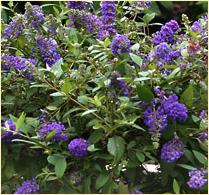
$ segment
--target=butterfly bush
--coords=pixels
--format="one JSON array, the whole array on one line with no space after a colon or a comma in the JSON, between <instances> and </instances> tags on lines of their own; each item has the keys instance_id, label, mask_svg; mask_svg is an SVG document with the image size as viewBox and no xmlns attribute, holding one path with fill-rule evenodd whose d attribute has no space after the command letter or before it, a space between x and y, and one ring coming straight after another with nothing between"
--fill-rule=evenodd
<instances>
[{"instance_id":1,"label":"butterfly bush","mask_svg":"<svg viewBox=\"0 0 209 195\"><path fill-rule=\"evenodd\" d=\"M9 17L2 17L1 62L2 83L1 87L2 111L1 125L2 155L2 193L9 194L130 194L171 194L175 193L192 194L207 194L208 111L208 67L208 18L207 13L203 13L193 19L182 13L182 19L174 16L169 20L161 13L166 22L158 21L161 11L156 11L158 7L168 5L161 2L147 1L136 1L132 2L124 1L77 1L57 2L49 3L45 2L39 6L34 3L25 2L21 14L16 7L16 2L9 2L8 9L3 6L3 14ZM175 3L171 2L170 7Z\"/></svg>"}]
</instances>

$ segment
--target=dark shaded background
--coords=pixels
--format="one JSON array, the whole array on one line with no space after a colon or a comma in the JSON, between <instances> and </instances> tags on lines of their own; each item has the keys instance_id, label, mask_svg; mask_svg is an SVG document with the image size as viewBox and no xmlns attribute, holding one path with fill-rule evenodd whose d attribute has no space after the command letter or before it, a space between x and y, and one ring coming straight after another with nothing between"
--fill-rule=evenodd
<instances>
[{"instance_id":1,"label":"dark shaded background","mask_svg":"<svg viewBox=\"0 0 209 195\"><path fill-rule=\"evenodd\" d=\"M156 16L152 22L152 23L156 22L161 23L163 24L167 22L171 19L174 19L181 23L181 17L183 13L187 15L191 21L194 21L199 17L204 14L208 12L208 2L206 1L154 1L156 2L152 2L152 6L149 8L149 12L155 12ZM24 13L24 6L26 2L27 1L13 1L14 5L17 4L15 7L15 12L22 13ZM50 3L54 4L58 4L60 2L56 1L29 1L31 4L36 5L50 4ZM3 20L7 23L9 19L12 14L11 12L7 10L3 10L2 15ZM151 29L151 31L156 32L154 31L159 30L160 26L156 26ZM3 1L2 4L3 6L8 7L8 1ZM94 4L98 4L101 2L95 1ZM143 14L139 14L139 16L143 16Z\"/></svg>"}]
</instances>

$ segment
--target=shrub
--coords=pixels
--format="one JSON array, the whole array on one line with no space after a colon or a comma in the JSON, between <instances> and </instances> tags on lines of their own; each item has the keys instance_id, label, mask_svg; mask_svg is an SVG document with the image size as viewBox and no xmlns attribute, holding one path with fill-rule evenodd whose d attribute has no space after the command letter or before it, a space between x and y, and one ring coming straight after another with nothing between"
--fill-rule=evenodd
<instances>
[{"instance_id":1,"label":"shrub","mask_svg":"<svg viewBox=\"0 0 209 195\"><path fill-rule=\"evenodd\" d=\"M15 13L8 24L2 23L2 55L1 60L2 80L2 193L137 193L207 193L207 141L208 137L207 128L207 87L208 83L207 68L208 43L207 20L207 15L202 16L197 21L191 22L187 16L183 14L181 24L174 20L169 21L165 24L151 23L155 16L150 10L151 2L83 2L55 2L41 6L25 3L25 14L19 14ZM162 25L158 32L150 34L150 26ZM148 164L156 165L157 170L152 172L146 168ZM14 11L12 4L9 8L2 8Z\"/></svg>"}]
</instances>

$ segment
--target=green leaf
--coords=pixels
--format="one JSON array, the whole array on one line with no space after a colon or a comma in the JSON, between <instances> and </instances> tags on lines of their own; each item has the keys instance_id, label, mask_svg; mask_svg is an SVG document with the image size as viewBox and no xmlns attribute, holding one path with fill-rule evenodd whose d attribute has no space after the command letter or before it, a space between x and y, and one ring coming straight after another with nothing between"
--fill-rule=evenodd
<instances>
[{"instance_id":1,"label":"green leaf","mask_svg":"<svg viewBox=\"0 0 209 195\"><path fill-rule=\"evenodd\" d=\"M202 142L201 140L197 139L199 143L201 149L205 151L206 152L208 152L208 141L206 141Z\"/></svg>"},{"instance_id":2,"label":"green leaf","mask_svg":"<svg viewBox=\"0 0 209 195\"><path fill-rule=\"evenodd\" d=\"M91 194L91 177L87 177L84 179L83 190L86 195L87 194Z\"/></svg>"},{"instance_id":3,"label":"green leaf","mask_svg":"<svg viewBox=\"0 0 209 195\"><path fill-rule=\"evenodd\" d=\"M80 96L77 97L79 98L77 98L79 102L85 105L88 103L89 99L89 97L84 95Z\"/></svg>"},{"instance_id":4,"label":"green leaf","mask_svg":"<svg viewBox=\"0 0 209 195\"><path fill-rule=\"evenodd\" d=\"M179 194L180 192L180 188L178 183L175 178L173 181L173 189L175 194Z\"/></svg>"},{"instance_id":5,"label":"green leaf","mask_svg":"<svg viewBox=\"0 0 209 195\"><path fill-rule=\"evenodd\" d=\"M90 152L92 152L97 151L102 149L97 148L96 149L94 144L93 144L89 146L88 146L87 150Z\"/></svg>"},{"instance_id":6,"label":"green leaf","mask_svg":"<svg viewBox=\"0 0 209 195\"><path fill-rule=\"evenodd\" d=\"M168 81L173 80L171 79L175 78L176 74L180 72L181 69L178 67L174 69L171 73L172 74L168 74L170 75L165 79Z\"/></svg>"},{"instance_id":7,"label":"green leaf","mask_svg":"<svg viewBox=\"0 0 209 195\"><path fill-rule=\"evenodd\" d=\"M65 158L63 157L56 160L55 168L55 172L57 176L57 177L61 178L63 176L65 171L67 167L67 163Z\"/></svg>"},{"instance_id":8,"label":"green leaf","mask_svg":"<svg viewBox=\"0 0 209 195\"><path fill-rule=\"evenodd\" d=\"M46 88L50 87L46 84L35 84L31 86L29 87L31 88Z\"/></svg>"},{"instance_id":9,"label":"green leaf","mask_svg":"<svg viewBox=\"0 0 209 195\"><path fill-rule=\"evenodd\" d=\"M148 88L142 85L137 85L137 93L140 99L141 100L147 102L151 101L154 97L154 96L151 90Z\"/></svg>"},{"instance_id":10,"label":"green leaf","mask_svg":"<svg viewBox=\"0 0 209 195\"><path fill-rule=\"evenodd\" d=\"M146 80L150 80L150 77L142 77L134 79L134 82L145 81Z\"/></svg>"},{"instance_id":11,"label":"green leaf","mask_svg":"<svg viewBox=\"0 0 209 195\"><path fill-rule=\"evenodd\" d=\"M55 106L47 106L46 108L49 110L54 111L52 110L57 110L57 107Z\"/></svg>"},{"instance_id":12,"label":"green leaf","mask_svg":"<svg viewBox=\"0 0 209 195\"><path fill-rule=\"evenodd\" d=\"M7 7L1 5L1 8L6 10L11 11L11 9Z\"/></svg>"},{"instance_id":13,"label":"green leaf","mask_svg":"<svg viewBox=\"0 0 209 195\"><path fill-rule=\"evenodd\" d=\"M140 162L144 162L145 161L145 157L143 153L139 152L136 152L136 156L137 158Z\"/></svg>"},{"instance_id":14,"label":"green leaf","mask_svg":"<svg viewBox=\"0 0 209 195\"><path fill-rule=\"evenodd\" d=\"M61 59L55 63L52 67L50 71L55 75L57 79L59 79L63 73L63 71L61 67L61 66L63 63L63 59Z\"/></svg>"},{"instance_id":15,"label":"green leaf","mask_svg":"<svg viewBox=\"0 0 209 195\"><path fill-rule=\"evenodd\" d=\"M193 154L190 150L186 149L184 149L184 154L189 161L193 163L195 163L194 159L194 155Z\"/></svg>"},{"instance_id":16,"label":"green leaf","mask_svg":"<svg viewBox=\"0 0 209 195\"><path fill-rule=\"evenodd\" d=\"M39 122L37 118L30 117L26 117L25 122L33 127L37 127L39 124Z\"/></svg>"},{"instance_id":17,"label":"green leaf","mask_svg":"<svg viewBox=\"0 0 209 195\"><path fill-rule=\"evenodd\" d=\"M193 153L197 160L201 163L207 165L207 157L205 156L201 153L195 150L192 150Z\"/></svg>"},{"instance_id":18,"label":"green leaf","mask_svg":"<svg viewBox=\"0 0 209 195\"><path fill-rule=\"evenodd\" d=\"M56 92L49 95L55 97L65 96L65 94L60 92Z\"/></svg>"},{"instance_id":19,"label":"green leaf","mask_svg":"<svg viewBox=\"0 0 209 195\"><path fill-rule=\"evenodd\" d=\"M108 36L104 41L104 45L103 43L104 47L108 47L111 42Z\"/></svg>"},{"instance_id":20,"label":"green leaf","mask_svg":"<svg viewBox=\"0 0 209 195\"><path fill-rule=\"evenodd\" d=\"M90 143L94 144L98 142L104 135L102 130L95 130L90 136L88 140Z\"/></svg>"},{"instance_id":21,"label":"green leaf","mask_svg":"<svg viewBox=\"0 0 209 195\"><path fill-rule=\"evenodd\" d=\"M74 28L69 28L65 31L67 31L70 42L71 41L74 43L78 43L78 31Z\"/></svg>"},{"instance_id":22,"label":"green leaf","mask_svg":"<svg viewBox=\"0 0 209 195\"><path fill-rule=\"evenodd\" d=\"M96 182L95 186L97 190L99 189L106 184L109 179L109 175L104 173L103 173L101 174L100 174L96 181Z\"/></svg>"},{"instance_id":23,"label":"green leaf","mask_svg":"<svg viewBox=\"0 0 209 195\"><path fill-rule=\"evenodd\" d=\"M114 161L115 163L119 162L123 155L125 150L125 142L123 138L119 136L115 136L113 137L108 139L107 149L110 154L114 156Z\"/></svg>"},{"instance_id":24,"label":"green leaf","mask_svg":"<svg viewBox=\"0 0 209 195\"><path fill-rule=\"evenodd\" d=\"M138 51L140 46L139 43L134 44L132 47L131 45L131 50L134 51Z\"/></svg>"},{"instance_id":25,"label":"green leaf","mask_svg":"<svg viewBox=\"0 0 209 195\"><path fill-rule=\"evenodd\" d=\"M181 96L180 101L184 103L188 106L191 107L193 103L194 94L193 87L192 85L188 85L190 86L185 90Z\"/></svg>"},{"instance_id":26,"label":"green leaf","mask_svg":"<svg viewBox=\"0 0 209 195\"><path fill-rule=\"evenodd\" d=\"M67 116L73 112L80 110L82 109L80 108L73 108L69 110L63 115L63 119L67 117Z\"/></svg>"},{"instance_id":27,"label":"green leaf","mask_svg":"<svg viewBox=\"0 0 209 195\"><path fill-rule=\"evenodd\" d=\"M23 111L22 113L16 122L16 129L18 129L19 130L24 123L24 122L26 115Z\"/></svg>"},{"instance_id":28,"label":"green leaf","mask_svg":"<svg viewBox=\"0 0 209 195\"><path fill-rule=\"evenodd\" d=\"M9 114L10 119L15 123L16 123L17 119L16 117L11 114Z\"/></svg>"},{"instance_id":29,"label":"green leaf","mask_svg":"<svg viewBox=\"0 0 209 195\"><path fill-rule=\"evenodd\" d=\"M141 66L143 61L142 62L142 58L132 53L129 54L131 58L137 65Z\"/></svg>"},{"instance_id":30,"label":"green leaf","mask_svg":"<svg viewBox=\"0 0 209 195\"><path fill-rule=\"evenodd\" d=\"M143 19L146 24L150 24L148 23L153 20L155 17L155 13L150 13L152 14L146 13L148 14L144 15Z\"/></svg>"},{"instance_id":31,"label":"green leaf","mask_svg":"<svg viewBox=\"0 0 209 195\"><path fill-rule=\"evenodd\" d=\"M47 160L50 164L55 165L55 157L53 156L49 156L48 155Z\"/></svg>"},{"instance_id":32,"label":"green leaf","mask_svg":"<svg viewBox=\"0 0 209 195\"><path fill-rule=\"evenodd\" d=\"M23 111L20 117L19 117L15 124L16 125L16 129L20 130L25 133L26 133L34 128L31 127L33 126L28 125L24 122L25 120L26 115Z\"/></svg>"},{"instance_id":33,"label":"green leaf","mask_svg":"<svg viewBox=\"0 0 209 195\"><path fill-rule=\"evenodd\" d=\"M194 115L192 115L192 120L196 123L198 123L200 120L200 118Z\"/></svg>"},{"instance_id":34,"label":"green leaf","mask_svg":"<svg viewBox=\"0 0 209 195\"><path fill-rule=\"evenodd\" d=\"M177 164L177 166L190 170L191 170L195 167L189 165L183 164Z\"/></svg>"},{"instance_id":35,"label":"green leaf","mask_svg":"<svg viewBox=\"0 0 209 195\"><path fill-rule=\"evenodd\" d=\"M70 92L74 89L75 85L74 80L73 82L71 78L66 78L64 81L64 83L61 89L62 92L66 93L66 94Z\"/></svg>"},{"instance_id":36,"label":"green leaf","mask_svg":"<svg viewBox=\"0 0 209 195\"><path fill-rule=\"evenodd\" d=\"M81 116L85 116L85 115L98 111L94 109L92 110L88 110L82 113Z\"/></svg>"},{"instance_id":37,"label":"green leaf","mask_svg":"<svg viewBox=\"0 0 209 195\"><path fill-rule=\"evenodd\" d=\"M5 174L8 179L12 177L14 175L15 171L13 161L6 160L8 161L6 161Z\"/></svg>"},{"instance_id":38,"label":"green leaf","mask_svg":"<svg viewBox=\"0 0 209 195\"><path fill-rule=\"evenodd\" d=\"M55 155L57 154L50 156L47 157L47 161L51 164L55 166L55 172L57 177L61 178L63 176L65 171L67 167L67 163L65 158L63 156L59 155Z\"/></svg>"},{"instance_id":39,"label":"green leaf","mask_svg":"<svg viewBox=\"0 0 209 195\"><path fill-rule=\"evenodd\" d=\"M57 130L56 129L52 131L47 135L46 140L47 141L51 140L54 136L56 134Z\"/></svg>"}]
</instances>

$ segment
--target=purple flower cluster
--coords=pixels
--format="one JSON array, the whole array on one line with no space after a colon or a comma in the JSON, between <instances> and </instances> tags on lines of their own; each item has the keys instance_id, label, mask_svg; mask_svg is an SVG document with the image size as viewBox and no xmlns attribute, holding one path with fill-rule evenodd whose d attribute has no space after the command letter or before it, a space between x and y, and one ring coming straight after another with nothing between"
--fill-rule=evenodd
<instances>
[{"instance_id":1,"label":"purple flower cluster","mask_svg":"<svg viewBox=\"0 0 209 195\"><path fill-rule=\"evenodd\" d=\"M52 141L56 142L65 141L68 139L68 135L64 132L65 130L64 124L63 126L60 122L53 122L49 124L43 124L41 128L39 130L39 137L42 139L46 138L50 132L55 131L56 131L55 135L52 137Z\"/></svg>"},{"instance_id":2,"label":"purple flower cluster","mask_svg":"<svg viewBox=\"0 0 209 195\"><path fill-rule=\"evenodd\" d=\"M208 140L208 130L207 130L200 132L198 135L199 140L201 140L203 142Z\"/></svg>"},{"instance_id":3,"label":"purple flower cluster","mask_svg":"<svg viewBox=\"0 0 209 195\"><path fill-rule=\"evenodd\" d=\"M111 35L115 35L116 34L116 30L114 26L114 24L116 13L116 5L114 1L102 1L101 4L102 11L101 24L102 24L100 28L101 28L98 33L97 36L98 39L103 40Z\"/></svg>"},{"instance_id":4,"label":"purple flower cluster","mask_svg":"<svg viewBox=\"0 0 209 195\"><path fill-rule=\"evenodd\" d=\"M13 17L12 21L8 24L4 30L3 34L3 38L6 39L15 38L19 36L22 32L24 27L23 23L23 19L25 19L20 15L16 15L18 16Z\"/></svg>"},{"instance_id":5,"label":"purple flower cluster","mask_svg":"<svg viewBox=\"0 0 209 195\"><path fill-rule=\"evenodd\" d=\"M161 62L164 63L168 63L172 62L173 59L179 57L180 53L180 50L173 51L171 47L165 42L163 42L156 46L155 47L154 49L156 60Z\"/></svg>"},{"instance_id":6,"label":"purple flower cluster","mask_svg":"<svg viewBox=\"0 0 209 195\"><path fill-rule=\"evenodd\" d=\"M79 28L84 26L88 31L90 33L94 33L98 39L103 40L111 35L115 35L116 31L113 24L114 22L116 7L115 2L105 2L105 1L101 3L102 9L102 17L98 17L98 16L91 13L86 12L82 11L86 8L86 3L82 2L75 2L69 1L68 3L68 7L70 10L70 15L69 20L70 18L70 23L69 27L72 27Z\"/></svg>"},{"instance_id":7,"label":"purple flower cluster","mask_svg":"<svg viewBox=\"0 0 209 195\"><path fill-rule=\"evenodd\" d=\"M9 143L14 139L15 139L19 137L18 134L16 134L14 133L18 131L16 131L16 127L15 125L12 121L11 119L7 119L3 124L4 129L5 128L8 126L10 131L6 130L7 131L2 131L1 136L2 143L3 142Z\"/></svg>"},{"instance_id":8,"label":"purple flower cluster","mask_svg":"<svg viewBox=\"0 0 209 195\"><path fill-rule=\"evenodd\" d=\"M33 5L33 7L30 3L26 3L25 7L26 11L25 10L25 15L24 15L26 19L29 23L29 27L34 29L38 30L40 29L40 25L43 24L44 20L44 16L45 17L43 12L40 6L36 5Z\"/></svg>"},{"instance_id":9,"label":"purple flower cluster","mask_svg":"<svg viewBox=\"0 0 209 195\"><path fill-rule=\"evenodd\" d=\"M188 111L185 105L181 103L178 102L178 98L176 94L171 94L168 98L163 100L162 102L162 106L164 110L164 111L171 120L175 121L184 122L188 117Z\"/></svg>"},{"instance_id":10,"label":"purple flower cluster","mask_svg":"<svg viewBox=\"0 0 209 195\"><path fill-rule=\"evenodd\" d=\"M171 20L163 26L162 25L161 30L156 33L152 39L152 43L155 45L157 45L163 42L165 42L172 43L174 40L174 35L177 31L179 28L179 27L178 23L174 20Z\"/></svg>"},{"instance_id":11,"label":"purple flower cluster","mask_svg":"<svg viewBox=\"0 0 209 195\"><path fill-rule=\"evenodd\" d=\"M138 1L134 3L130 6L133 8L137 8L144 9L150 7L152 3L151 1Z\"/></svg>"},{"instance_id":12,"label":"purple flower cluster","mask_svg":"<svg viewBox=\"0 0 209 195\"><path fill-rule=\"evenodd\" d=\"M123 80L118 80L119 76L120 77L122 76L117 72L113 72L111 76L111 79L110 86L114 87L114 89L115 89L117 93L122 94L125 96L129 96L129 88L125 81Z\"/></svg>"},{"instance_id":13,"label":"purple flower cluster","mask_svg":"<svg viewBox=\"0 0 209 195\"><path fill-rule=\"evenodd\" d=\"M68 8L71 9L84 10L85 9L87 4L85 3L87 2L77 1L68 1Z\"/></svg>"},{"instance_id":14,"label":"purple flower cluster","mask_svg":"<svg viewBox=\"0 0 209 195\"><path fill-rule=\"evenodd\" d=\"M207 171L202 168L200 169L194 168L193 170L189 171L189 176L190 178L188 182L187 181L188 186L192 189L198 189L205 185L206 184L208 180L205 178L204 178L207 172Z\"/></svg>"},{"instance_id":15,"label":"purple flower cluster","mask_svg":"<svg viewBox=\"0 0 209 195\"><path fill-rule=\"evenodd\" d=\"M27 77L28 79L32 79L33 75L32 73L32 69L35 67L36 63L34 59L30 58L25 58L18 56L2 56L2 69L6 71L10 71L12 67L13 68L15 69L16 73L21 74L19 73L24 73L20 75L23 77Z\"/></svg>"},{"instance_id":16,"label":"purple flower cluster","mask_svg":"<svg viewBox=\"0 0 209 195\"><path fill-rule=\"evenodd\" d=\"M186 106L183 104L178 102L178 98L176 94L174 94L170 95L167 99L165 96L165 91L161 90L159 86L158 86L154 88L154 93L160 98L155 98L149 103L153 106L151 108L147 105L145 105L146 109L144 112L144 122L147 127L150 134L153 135L159 134L160 135L164 132L167 127L167 124L168 120L183 122L187 119L188 115Z\"/></svg>"},{"instance_id":17,"label":"purple flower cluster","mask_svg":"<svg viewBox=\"0 0 209 195\"><path fill-rule=\"evenodd\" d=\"M16 192L13 194L38 194L39 190L39 184L36 184L38 183L34 180L36 179L32 179L30 180L25 180L19 188L17 188Z\"/></svg>"},{"instance_id":18,"label":"purple flower cluster","mask_svg":"<svg viewBox=\"0 0 209 195\"><path fill-rule=\"evenodd\" d=\"M58 44L57 43L54 39L50 38L46 38L42 35L41 35L38 37L37 44L41 52L41 56L44 62L46 62L50 67L59 60L61 59L61 58L60 54L56 52L57 48L58 48Z\"/></svg>"},{"instance_id":19,"label":"purple flower cluster","mask_svg":"<svg viewBox=\"0 0 209 195\"><path fill-rule=\"evenodd\" d=\"M124 53L128 53L130 52L130 48L131 44L130 40L124 35L116 34L118 35L115 35L112 41L111 45L112 53L115 55Z\"/></svg>"},{"instance_id":20,"label":"purple flower cluster","mask_svg":"<svg viewBox=\"0 0 209 195\"><path fill-rule=\"evenodd\" d=\"M207 16L203 16L198 20L193 23L191 27L191 30L199 34L206 44L208 44L208 16L206 15Z\"/></svg>"},{"instance_id":21,"label":"purple flower cluster","mask_svg":"<svg viewBox=\"0 0 209 195\"><path fill-rule=\"evenodd\" d=\"M70 25L68 26L72 27L76 27L77 28L83 25L85 18L85 16L86 14L79 11L85 10L86 8L87 3L86 2L78 1L68 1L68 7L70 10L70 15L69 19L70 21Z\"/></svg>"},{"instance_id":22,"label":"purple flower cluster","mask_svg":"<svg viewBox=\"0 0 209 195\"><path fill-rule=\"evenodd\" d=\"M167 127L167 120L168 122L167 116L159 106L156 110L149 107L145 110L144 115L144 122L147 127L148 127L148 132L149 130L150 135L160 135L164 132Z\"/></svg>"},{"instance_id":23,"label":"purple flower cluster","mask_svg":"<svg viewBox=\"0 0 209 195\"><path fill-rule=\"evenodd\" d=\"M89 145L88 141L82 138L76 138L74 139L70 142L68 146L69 150L75 158L76 157L83 157L87 155L87 149Z\"/></svg>"},{"instance_id":24,"label":"purple flower cluster","mask_svg":"<svg viewBox=\"0 0 209 195\"><path fill-rule=\"evenodd\" d=\"M101 19L97 16L93 14L90 13L88 14L84 17L84 25L87 29L89 33L97 33L102 24Z\"/></svg>"},{"instance_id":25,"label":"purple flower cluster","mask_svg":"<svg viewBox=\"0 0 209 195\"><path fill-rule=\"evenodd\" d=\"M176 161L184 154L183 147L183 142L177 138L173 138L173 139L169 141L162 146L161 153L161 159L168 163L171 163Z\"/></svg>"}]
</instances>

